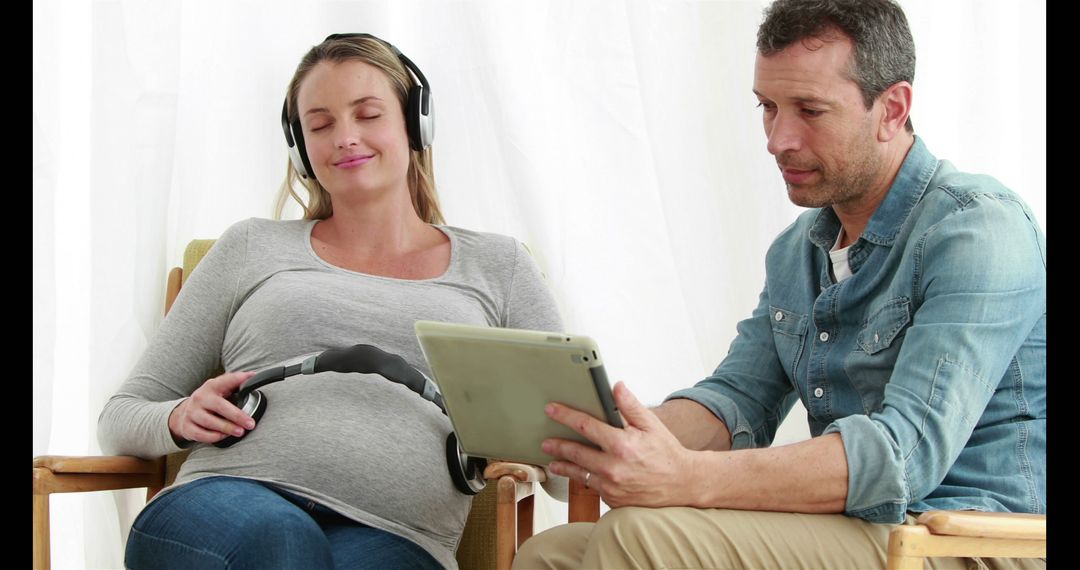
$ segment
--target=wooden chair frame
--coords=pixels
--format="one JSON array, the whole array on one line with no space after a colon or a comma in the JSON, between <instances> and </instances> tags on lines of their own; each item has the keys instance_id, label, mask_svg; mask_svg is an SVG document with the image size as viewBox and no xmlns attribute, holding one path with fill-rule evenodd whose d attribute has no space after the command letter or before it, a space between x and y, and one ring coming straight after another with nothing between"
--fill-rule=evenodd
<instances>
[{"instance_id":1,"label":"wooden chair frame","mask_svg":"<svg viewBox=\"0 0 1080 570\"><path fill-rule=\"evenodd\" d=\"M146 488L148 501L165 486L166 468L165 457L149 460L126 456L99 456L83 457L61 456L41 456L33 459L33 569L50 569L50 527L49 498L51 494ZM545 480L544 471L534 466L507 462L493 462L485 471L485 478L497 487L497 514L496 569L509 569L518 547L533 534L534 484ZM595 522L599 517L599 497L595 491L571 481L569 522Z\"/></svg>"},{"instance_id":2,"label":"wooden chair frame","mask_svg":"<svg viewBox=\"0 0 1080 570\"><path fill-rule=\"evenodd\" d=\"M923 570L926 557L1034 558L1046 558L1046 515L965 511L929 511L919 516L915 525L899 525L890 532L888 547L887 570Z\"/></svg>"}]
</instances>

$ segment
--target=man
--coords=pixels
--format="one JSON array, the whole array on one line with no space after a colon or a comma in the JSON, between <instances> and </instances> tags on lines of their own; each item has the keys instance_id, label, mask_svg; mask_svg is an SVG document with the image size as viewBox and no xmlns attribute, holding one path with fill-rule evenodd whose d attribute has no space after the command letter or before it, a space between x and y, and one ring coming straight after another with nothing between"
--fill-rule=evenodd
<instances>
[{"instance_id":1,"label":"man","mask_svg":"<svg viewBox=\"0 0 1080 570\"><path fill-rule=\"evenodd\" d=\"M795 204L811 208L775 240L766 256L766 284L752 317L741 322L728 355L709 378L673 394L656 410L647 410L619 383L614 397L629 427L621 431L559 404L548 404L547 414L599 444L600 450L563 440L546 440L544 450L557 458L549 468L593 487L613 509L596 524L578 523L549 530L524 543L514 567L617 567L713 568L754 567L868 568L884 566L888 530L919 512L942 508L1045 513L1045 238L1023 201L990 177L962 173L932 155L910 123L915 53L906 17L892 0L779 0L768 8L759 31L753 90L761 105L768 143ZM768 445L797 397L807 408L812 439L773 449ZM960 559L931 559L934 567L966 566ZM1002 565L1044 563L1003 559Z\"/></svg>"}]
</instances>

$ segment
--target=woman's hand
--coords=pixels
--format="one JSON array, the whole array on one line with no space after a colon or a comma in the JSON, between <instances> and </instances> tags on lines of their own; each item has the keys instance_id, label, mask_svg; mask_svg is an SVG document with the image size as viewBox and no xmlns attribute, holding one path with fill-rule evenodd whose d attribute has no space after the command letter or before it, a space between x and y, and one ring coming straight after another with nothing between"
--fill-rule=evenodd
<instances>
[{"instance_id":1,"label":"woman's hand","mask_svg":"<svg viewBox=\"0 0 1080 570\"><path fill-rule=\"evenodd\" d=\"M228 397L238 390L243 383L255 374L255 372L230 372L208 380L172 410L168 422L173 437L179 445L186 441L194 441L206 443L215 443L229 436L242 436L246 431L255 428L255 421L229 401Z\"/></svg>"}]
</instances>

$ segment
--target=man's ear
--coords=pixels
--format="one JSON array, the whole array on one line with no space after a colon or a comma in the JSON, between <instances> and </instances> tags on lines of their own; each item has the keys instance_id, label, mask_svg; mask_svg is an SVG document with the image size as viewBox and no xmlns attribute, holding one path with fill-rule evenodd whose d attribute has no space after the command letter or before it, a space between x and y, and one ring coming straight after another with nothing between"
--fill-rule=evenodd
<instances>
[{"instance_id":1,"label":"man's ear","mask_svg":"<svg viewBox=\"0 0 1080 570\"><path fill-rule=\"evenodd\" d=\"M879 142L889 142L900 132L904 129L910 112L912 100L912 85L905 80L892 85L878 96L877 100L882 106L883 112L878 127L877 134Z\"/></svg>"}]
</instances>

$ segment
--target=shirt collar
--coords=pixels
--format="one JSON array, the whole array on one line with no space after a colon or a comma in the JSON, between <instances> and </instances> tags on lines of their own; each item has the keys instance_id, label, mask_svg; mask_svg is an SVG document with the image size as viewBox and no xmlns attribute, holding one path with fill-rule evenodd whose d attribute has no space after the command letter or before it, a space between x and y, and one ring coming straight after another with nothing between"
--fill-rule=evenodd
<instances>
[{"instance_id":1,"label":"shirt collar","mask_svg":"<svg viewBox=\"0 0 1080 570\"><path fill-rule=\"evenodd\" d=\"M914 141L892 184L884 199L879 205L859 238L878 245L891 246L897 234L913 208L922 197L938 165L938 161L928 150L920 137L915 136ZM833 244L840 227L840 222L831 206L819 209L809 233L809 239L817 246L828 251Z\"/></svg>"}]
</instances>

